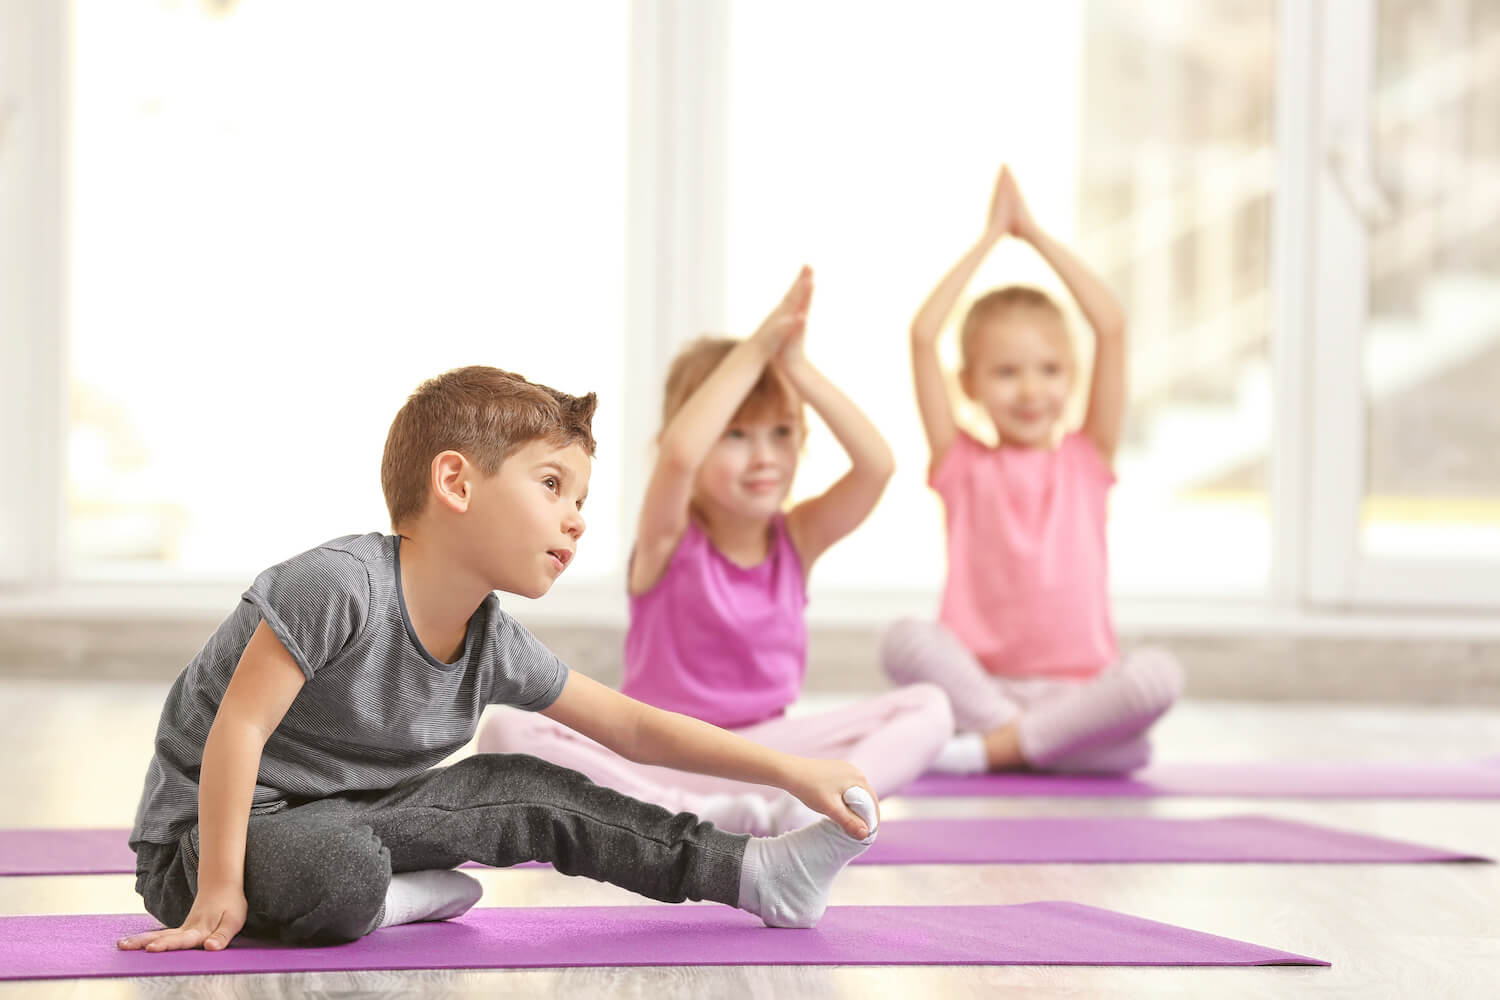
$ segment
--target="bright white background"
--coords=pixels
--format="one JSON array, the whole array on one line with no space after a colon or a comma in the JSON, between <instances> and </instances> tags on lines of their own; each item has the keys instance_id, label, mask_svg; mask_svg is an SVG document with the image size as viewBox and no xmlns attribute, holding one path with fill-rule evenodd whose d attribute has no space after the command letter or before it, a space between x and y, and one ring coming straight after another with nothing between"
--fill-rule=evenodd
<instances>
[{"instance_id":1,"label":"bright white background","mask_svg":"<svg viewBox=\"0 0 1500 1000\"><path fill-rule=\"evenodd\" d=\"M748 332L803 261L819 272L809 352L889 434L901 470L872 520L819 565L812 614L862 621L931 608L942 573L940 508L922 483L925 461L910 388L904 332L916 305L978 232L996 165L1008 159L1042 222L1079 246L1119 292L1134 321L1132 425L1111 514L1114 583L1124 619L1176 623L1328 621L1391 605L1449 617L1500 604L1499 498L1483 482L1411 496L1366 481L1369 449L1378 472L1395 460L1368 431L1394 367L1435 381L1500 340L1500 302L1462 250L1473 233L1373 219L1370 198L1389 193L1389 164L1445 137L1402 130L1403 116L1481 111L1498 53L1493 31L1465 32L1472 4L1448 1L1435 21L1409 16L1413 3L987 3L595 2L581 4L78 0L68 8L31 0L6 6L0 150L5 335L0 456L22 472L0 488L0 607L66 609L90 602L144 609L217 598L266 565L336 534L384 528L378 459L389 417L419 379L460 363L491 363L601 400L589 534L576 566L534 614L615 621L623 614L621 574L655 430L661 372L678 344L704 331ZM1058 286L1023 246L1002 246L970 291L1015 280ZM799 474L803 495L839 475L838 451L819 430ZM1480 174L1497 151L1459 136L1447 176ZM1431 308L1403 311L1369 292L1394 272ZM1495 440L1434 441L1481 466ZM1442 339L1456 310L1469 340ZM1390 53L1394 35L1436 40Z\"/></svg>"}]
</instances>

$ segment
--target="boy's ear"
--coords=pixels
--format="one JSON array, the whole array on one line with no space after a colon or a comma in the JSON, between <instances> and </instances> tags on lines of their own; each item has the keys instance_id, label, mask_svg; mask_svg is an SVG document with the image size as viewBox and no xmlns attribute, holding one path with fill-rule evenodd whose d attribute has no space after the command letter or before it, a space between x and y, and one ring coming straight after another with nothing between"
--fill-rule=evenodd
<instances>
[{"instance_id":1,"label":"boy's ear","mask_svg":"<svg viewBox=\"0 0 1500 1000\"><path fill-rule=\"evenodd\" d=\"M472 475L468 461L462 454L448 449L435 456L431 465L431 483L437 502L456 513L465 513L471 498L470 482Z\"/></svg>"}]
</instances>

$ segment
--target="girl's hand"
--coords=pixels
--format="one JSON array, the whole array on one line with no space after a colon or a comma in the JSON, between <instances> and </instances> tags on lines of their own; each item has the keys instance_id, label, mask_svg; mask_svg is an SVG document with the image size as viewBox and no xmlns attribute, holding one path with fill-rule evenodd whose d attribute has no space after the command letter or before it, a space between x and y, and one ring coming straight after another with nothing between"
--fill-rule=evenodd
<instances>
[{"instance_id":1,"label":"girl's hand","mask_svg":"<svg viewBox=\"0 0 1500 1000\"><path fill-rule=\"evenodd\" d=\"M807 314L813 287L812 271L805 265L783 298L767 317L752 337L767 344L773 356L779 357L792 341L798 341L794 350L800 353L800 340L805 329Z\"/></svg>"},{"instance_id":2,"label":"girl's hand","mask_svg":"<svg viewBox=\"0 0 1500 1000\"><path fill-rule=\"evenodd\" d=\"M117 940L119 950L143 950L154 952L200 948L211 951L224 950L243 927L249 907L241 889L216 890L201 888L192 908L181 926L177 928L166 928L134 935Z\"/></svg>"},{"instance_id":3,"label":"girl's hand","mask_svg":"<svg viewBox=\"0 0 1500 1000\"><path fill-rule=\"evenodd\" d=\"M993 240L1005 235L1011 235L1029 242L1036 231L1036 225L1015 179L1008 166L1002 166L993 193L986 235Z\"/></svg>"},{"instance_id":4,"label":"girl's hand","mask_svg":"<svg viewBox=\"0 0 1500 1000\"><path fill-rule=\"evenodd\" d=\"M1006 189L1005 197L1011 208L1009 232L1017 238L1030 242L1037 232L1037 227L1013 174L1005 166L998 184Z\"/></svg>"},{"instance_id":5,"label":"girl's hand","mask_svg":"<svg viewBox=\"0 0 1500 1000\"><path fill-rule=\"evenodd\" d=\"M802 327L789 335L783 340L779 349L772 359L772 364L784 373L786 373L807 361L804 349L805 341L805 322Z\"/></svg>"},{"instance_id":6,"label":"girl's hand","mask_svg":"<svg viewBox=\"0 0 1500 1000\"><path fill-rule=\"evenodd\" d=\"M992 240L997 240L1001 237L1012 233L1016 214L1016 202L1019 197L1019 193L1008 167L1003 165L997 178L993 193L987 221L986 236Z\"/></svg>"},{"instance_id":7,"label":"girl's hand","mask_svg":"<svg viewBox=\"0 0 1500 1000\"><path fill-rule=\"evenodd\" d=\"M834 820L853 838L863 840L871 834L863 819L850 809L843 799L843 792L852 786L862 786L876 803L878 820L878 800L863 773L848 763L836 760L802 759L797 768L797 780L786 789L810 808Z\"/></svg>"}]
</instances>

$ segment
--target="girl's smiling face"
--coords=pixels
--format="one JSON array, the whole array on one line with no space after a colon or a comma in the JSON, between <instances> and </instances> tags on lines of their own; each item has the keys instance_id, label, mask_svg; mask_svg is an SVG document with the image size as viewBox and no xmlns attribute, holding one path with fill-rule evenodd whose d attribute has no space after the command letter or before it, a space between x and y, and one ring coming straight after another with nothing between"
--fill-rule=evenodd
<instances>
[{"instance_id":1,"label":"girl's smiling face","mask_svg":"<svg viewBox=\"0 0 1500 1000\"><path fill-rule=\"evenodd\" d=\"M1065 328L1059 316L1041 310L1017 309L991 319L976 335L971 359L959 378L965 394L981 406L994 424L1001 442L1026 447L1043 447L1049 444L1064 412L1073 383L1074 371Z\"/></svg>"},{"instance_id":2,"label":"girl's smiling face","mask_svg":"<svg viewBox=\"0 0 1500 1000\"><path fill-rule=\"evenodd\" d=\"M698 471L694 486L694 503L744 519L769 519L779 512L789 492L798 465L801 442L800 422L794 413L771 410L749 415L737 415L711 449Z\"/></svg>"}]
</instances>

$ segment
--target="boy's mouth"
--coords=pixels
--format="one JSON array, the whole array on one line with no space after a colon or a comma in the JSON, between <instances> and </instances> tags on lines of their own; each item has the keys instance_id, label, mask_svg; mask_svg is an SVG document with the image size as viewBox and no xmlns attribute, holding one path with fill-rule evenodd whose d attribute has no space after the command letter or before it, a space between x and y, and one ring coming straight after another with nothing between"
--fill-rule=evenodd
<instances>
[{"instance_id":1,"label":"boy's mouth","mask_svg":"<svg viewBox=\"0 0 1500 1000\"><path fill-rule=\"evenodd\" d=\"M553 549L546 552L553 559L557 566L559 572L566 568L573 555L572 550L566 549Z\"/></svg>"}]
</instances>

